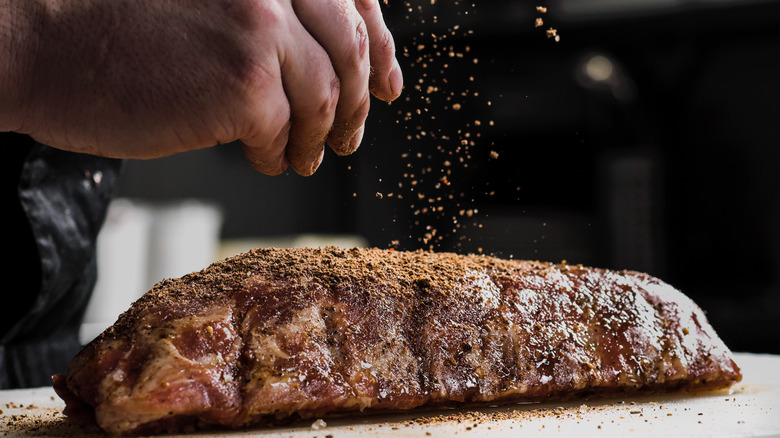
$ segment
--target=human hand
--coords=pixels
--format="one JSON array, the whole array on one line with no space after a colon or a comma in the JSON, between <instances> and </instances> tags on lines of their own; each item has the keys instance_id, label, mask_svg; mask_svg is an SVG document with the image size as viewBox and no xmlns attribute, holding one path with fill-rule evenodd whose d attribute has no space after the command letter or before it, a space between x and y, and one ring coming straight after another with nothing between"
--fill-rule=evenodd
<instances>
[{"instance_id":1,"label":"human hand","mask_svg":"<svg viewBox=\"0 0 780 438\"><path fill-rule=\"evenodd\" d=\"M248 0L226 1L202 0L149 1L53 0L17 0L15 31L28 31L31 38L16 41L17 79L23 80L25 93L16 93L13 117L0 118L0 128L27 133L39 141L61 149L119 158L154 158L240 140L245 156L256 170L271 175L282 173L289 166L301 175L312 175L321 163L326 142L339 156L354 152L360 144L372 94L389 102L400 94L403 79L395 55L393 39L385 25L377 0Z\"/></svg>"}]
</instances>

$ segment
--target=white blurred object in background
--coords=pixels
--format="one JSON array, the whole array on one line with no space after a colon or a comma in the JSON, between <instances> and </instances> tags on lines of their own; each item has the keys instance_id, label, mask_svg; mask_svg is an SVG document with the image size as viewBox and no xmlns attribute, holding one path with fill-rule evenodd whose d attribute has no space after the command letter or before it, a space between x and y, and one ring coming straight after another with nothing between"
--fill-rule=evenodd
<instances>
[{"instance_id":1,"label":"white blurred object in background","mask_svg":"<svg viewBox=\"0 0 780 438\"><path fill-rule=\"evenodd\" d=\"M149 255L148 276L150 286L166 278L177 278L192 272L203 269L216 260L219 251L222 214L219 208L212 204L197 200L184 200L179 202L157 206L153 209L154 217L150 234L151 239Z\"/></svg>"},{"instance_id":2,"label":"white blurred object in background","mask_svg":"<svg viewBox=\"0 0 780 438\"><path fill-rule=\"evenodd\" d=\"M117 316L129 307L131 303L141 296L147 285L147 262L149 242L148 238L152 219L148 209L129 200L117 199L110 205L105 222L98 236L97 243L97 281L86 310L80 335L82 342L90 340L114 322Z\"/></svg>"},{"instance_id":3,"label":"white blurred object in background","mask_svg":"<svg viewBox=\"0 0 780 438\"><path fill-rule=\"evenodd\" d=\"M82 344L87 343L116 321L117 317L154 285L165 278L175 278L204 268L218 259L222 214L218 206L198 200L186 200L155 206L136 202L126 199L115 199L110 206L105 223L97 239L97 282L86 311L80 334Z\"/></svg>"}]
</instances>

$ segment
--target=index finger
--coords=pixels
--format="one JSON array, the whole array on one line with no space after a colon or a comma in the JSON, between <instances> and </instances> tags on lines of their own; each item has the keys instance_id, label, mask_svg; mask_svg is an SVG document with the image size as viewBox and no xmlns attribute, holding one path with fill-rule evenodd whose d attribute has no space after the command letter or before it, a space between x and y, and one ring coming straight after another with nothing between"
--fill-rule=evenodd
<instances>
[{"instance_id":1,"label":"index finger","mask_svg":"<svg viewBox=\"0 0 780 438\"><path fill-rule=\"evenodd\" d=\"M395 44L392 36L384 21L378 0L355 0L356 9L365 22L369 38L369 56L371 68L369 83L369 88L372 94L378 98L387 101L395 100L401 93L403 85L403 76L395 54Z\"/></svg>"},{"instance_id":2,"label":"index finger","mask_svg":"<svg viewBox=\"0 0 780 438\"><path fill-rule=\"evenodd\" d=\"M327 52L340 82L340 93L334 121L326 141L337 154L346 155L356 151L361 139L357 134L362 128L368 115L370 103L369 86L370 68L368 35L364 21L354 7L354 0L294 0L293 6L301 22L304 26Z\"/></svg>"}]
</instances>

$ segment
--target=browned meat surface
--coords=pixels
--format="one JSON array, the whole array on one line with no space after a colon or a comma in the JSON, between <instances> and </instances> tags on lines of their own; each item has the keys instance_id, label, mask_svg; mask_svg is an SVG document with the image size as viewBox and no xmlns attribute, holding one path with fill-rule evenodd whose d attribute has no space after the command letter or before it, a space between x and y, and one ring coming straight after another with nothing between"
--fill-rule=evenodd
<instances>
[{"instance_id":1,"label":"browned meat surface","mask_svg":"<svg viewBox=\"0 0 780 438\"><path fill-rule=\"evenodd\" d=\"M55 387L67 402L66 414L86 424L92 418L110 434L152 433L215 425L234 428L297 417L315 417L352 412L483 403L497 403L655 391L725 388L742 378L738 366L695 303L669 285L642 273L608 271L577 266L436 253L324 248L287 250L260 249L219 262L200 272L159 283L73 360L66 377L57 376Z\"/></svg>"}]
</instances>

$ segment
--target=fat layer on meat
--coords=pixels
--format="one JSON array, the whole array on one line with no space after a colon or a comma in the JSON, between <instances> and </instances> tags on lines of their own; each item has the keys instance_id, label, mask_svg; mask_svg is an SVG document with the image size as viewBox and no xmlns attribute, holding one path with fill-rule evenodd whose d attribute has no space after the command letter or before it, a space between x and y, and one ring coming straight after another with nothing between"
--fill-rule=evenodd
<instances>
[{"instance_id":1,"label":"fat layer on meat","mask_svg":"<svg viewBox=\"0 0 780 438\"><path fill-rule=\"evenodd\" d=\"M731 354L694 303L673 287L644 273L619 272L565 264L505 260L484 256L368 249L258 249L221 261L199 272L160 282L73 359L66 376L55 376L55 388L67 404L66 414L77 423L94 423L110 434L152 433L214 426L233 428L277 422L283 419L418 408L534 401L641 392L726 388L742 378Z\"/></svg>"}]
</instances>

